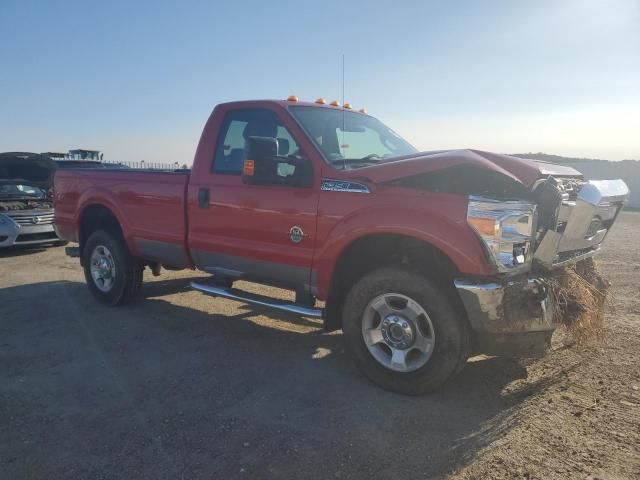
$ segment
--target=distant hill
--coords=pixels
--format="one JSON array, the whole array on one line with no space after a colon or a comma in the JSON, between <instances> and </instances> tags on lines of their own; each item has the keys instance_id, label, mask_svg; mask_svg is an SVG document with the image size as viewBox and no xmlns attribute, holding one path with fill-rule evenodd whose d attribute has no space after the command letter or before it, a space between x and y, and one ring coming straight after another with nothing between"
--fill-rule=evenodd
<instances>
[{"instance_id":1,"label":"distant hill","mask_svg":"<svg viewBox=\"0 0 640 480\"><path fill-rule=\"evenodd\" d=\"M584 162L607 162L610 160L599 159L568 157L556 155L548 154L540 152L536 153L522 153L510 154L513 156L521 158L525 158L549 162L559 164L564 164L571 163L569 164ZM639 160L623 160L623 162L639 162Z\"/></svg>"},{"instance_id":2,"label":"distant hill","mask_svg":"<svg viewBox=\"0 0 640 480\"><path fill-rule=\"evenodd\" d=\"M621 178L626 182L630 190L630 197L629 206L640 210L640 160L609 161L600 159L578 158L567 157L556 155L552 155L539 152L537 153L511 154L517 157L549 162L558 164L562 164L570 166L583 174L586 179L614 179Z\"/></svg>"}]
</instances>

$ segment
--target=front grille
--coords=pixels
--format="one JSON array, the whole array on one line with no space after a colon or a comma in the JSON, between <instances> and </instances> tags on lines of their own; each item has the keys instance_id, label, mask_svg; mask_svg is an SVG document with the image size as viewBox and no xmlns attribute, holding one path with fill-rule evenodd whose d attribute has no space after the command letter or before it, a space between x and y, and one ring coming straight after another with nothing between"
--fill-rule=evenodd
<instances>
[{"instance_id":1,"label":"front grille","mask_svg":"<svg viewBox=\"0 0 640 480\"><path fill-rule=\"evenodd\" d=\"M49 210L40 212L31 210L32 211L16 211L6 212L5 214L9 216L17 223L24 226L43 225L53 225L54 215L53 211Z\"/></svg>"}]
</instances>

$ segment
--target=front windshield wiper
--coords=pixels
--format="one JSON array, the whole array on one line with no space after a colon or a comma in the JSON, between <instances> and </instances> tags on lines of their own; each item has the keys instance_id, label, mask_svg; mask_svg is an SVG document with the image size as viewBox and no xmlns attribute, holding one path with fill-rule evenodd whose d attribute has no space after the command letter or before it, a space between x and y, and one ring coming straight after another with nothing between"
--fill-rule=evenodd
<instances>
[{"instance_id":1,"label":"front windshield wiper","mask_svg":"<svg viewBox=\"0 0 640 480\"><path fill-rule=\"evenodd\" d=\"M371 154L361 158L355 158L335 159L330 162L335 165L346 164L372 163L378 163L383 159L379 155L375 154Z\"/></svg>"}]
</instances>

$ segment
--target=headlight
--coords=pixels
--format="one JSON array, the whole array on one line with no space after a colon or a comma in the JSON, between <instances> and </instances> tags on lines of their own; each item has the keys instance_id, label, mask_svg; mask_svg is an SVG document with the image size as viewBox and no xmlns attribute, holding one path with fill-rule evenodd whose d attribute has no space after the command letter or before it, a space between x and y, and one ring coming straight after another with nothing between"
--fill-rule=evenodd
<instances>
[{"instance_id":1,"label":"headlight","mask_svg":"<svg viewBox=\"0 0 640 480\"><path fill-rule=\"evenodd\" d=\"M484 243L493 261L499 272L511 272L525 270L530 267L532 259L531 248L537 220L536 205L525 201L515 200L499 200L482 197L470 196L467 213L467 222L478 234Z\"/></svg>"}]
</instances>

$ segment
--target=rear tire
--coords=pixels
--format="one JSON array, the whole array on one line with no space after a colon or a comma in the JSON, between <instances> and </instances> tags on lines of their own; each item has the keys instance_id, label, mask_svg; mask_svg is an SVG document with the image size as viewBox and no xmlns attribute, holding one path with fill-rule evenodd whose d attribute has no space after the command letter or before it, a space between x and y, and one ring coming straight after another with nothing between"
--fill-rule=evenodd
<instances>
[{"instance_id":1,"label":"rear tire","mask_svg":"<svg viewBox=\"0 0 640 480\"><path fill-rule=\"evenodd\" d=\"M352 287L345 300L343 312L343 330L348 349L355 363L367 377L382 388L403 394L418 395L433 391L461 370L469 355L470 341L468 327L444 292L426 277L413 272L393 267L377 270L364 276Z\"/></svg>"},{"instance_id":2,"label":"rear tire","mask_svg":"<svg viewBox=\"0 0 640 480\"><path fill-rule=\"evenodd\" d=\"M141 288L144 268L141 262L130 254L126 245L120 235L114 235L111 231L99 230L91 234L83 248L83 263L86 282L93 296L102 303L109 306L125 305L133 300Z\"/></svg>"}]
</instances>

